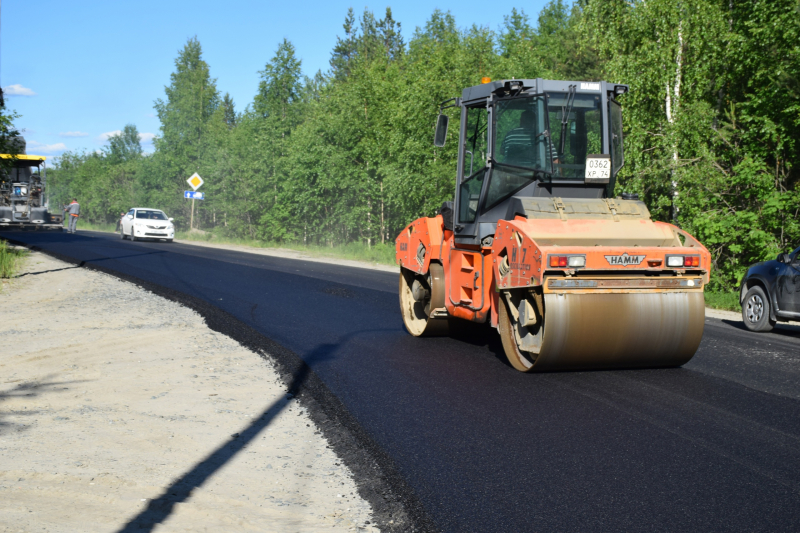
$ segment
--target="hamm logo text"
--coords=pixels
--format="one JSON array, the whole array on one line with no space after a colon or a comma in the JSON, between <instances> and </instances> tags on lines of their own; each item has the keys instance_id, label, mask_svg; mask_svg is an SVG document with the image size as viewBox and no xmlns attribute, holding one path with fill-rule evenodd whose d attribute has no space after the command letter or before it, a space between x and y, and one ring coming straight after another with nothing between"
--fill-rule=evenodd
<instances>
[{"instance_id":1,"label":"hamm logo text","mask_svg":"<svg viewBox=\"0 0 800 533\"><path fill-rule=\"evenodd\" d=\"M628 255L626 252L621 255L606 255L605 257L609 264L615 266L621 266L638 265L644 260L645 256L643 255Z\"/></svg>"}]
</instances>

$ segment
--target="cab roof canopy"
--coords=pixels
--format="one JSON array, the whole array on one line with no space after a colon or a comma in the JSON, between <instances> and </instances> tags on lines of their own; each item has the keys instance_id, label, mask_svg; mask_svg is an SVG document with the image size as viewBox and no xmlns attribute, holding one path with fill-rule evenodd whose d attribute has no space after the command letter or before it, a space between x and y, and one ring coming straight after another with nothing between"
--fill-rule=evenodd
<instances>
[{"instance_id":1,"label":"cab roof canopy","mask_svg":"<svg viewBox=\"0 0 800 533\"><path fill-rule=\"evenodd\" d=\"M467 102L472 100L488 98L493 93L501 95L520 90L530 94L548 92L567 92L570 86L575 86L576 93L591 93L598 94L602 91L611 92L619 96L629 91L629 85L612 83L604 81L593 82L581 81L546 80L541 78L532 79L499 80L485 83L463 89L461 100Z\"/></svg>"},{"instance_id":2,"label":"cab roof canopy","mask_svg":"<svg viewBox=\"0 0 800 533\"><path fill-rule=\"evenodd\" d=\"M20 154L16 155L6 154L0 154L0 159L10 159L15 167L31 167L38 166L46 160L46 156L30 155Z\"/></svg>"}]
</instances>

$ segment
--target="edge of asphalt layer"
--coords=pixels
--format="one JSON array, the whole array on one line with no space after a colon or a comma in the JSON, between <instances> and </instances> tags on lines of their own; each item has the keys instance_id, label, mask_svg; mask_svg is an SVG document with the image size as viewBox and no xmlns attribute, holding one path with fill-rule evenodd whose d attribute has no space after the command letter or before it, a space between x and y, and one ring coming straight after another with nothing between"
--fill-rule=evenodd
<instances>
[{"instance_id":1,"label":"edge of asphalt layer","mask_svg":"<svg viewBox=\"0 0 800 533\"><path fill-rule=\"evenodd\" d=\"M305 408L331 447L353 474L360 496L371 504L375 524L384 532L435 532L439 531L417 496L400 473L393 460L361 426L355 418L299 355L253 329L230 314L196 297L98 265L79 260L13 239L4 237L8 242L42 253L71 264L100 272L133 284L145 290L191 309L204 318L208 327L212 330L225 335L258 354L273 365L287 389L287 395L295 397ZM304 376L301 383L295 384L297 376Z\"/></svg>"},{"instance_id":2,"label":"edge of asphalt layer","mask_svg":"<svg viewBox=\"0 0 800 533\"><path fill-rule=\"evenodd\" d=\"M381 271L395 273L399 273L399 265L388 265L375 262L353 259L338 258L324 255L315 256L313 252L306 252L286 248L258 247L241 244L215 243L197 240L175 239L175 243L192 246L231 251L260 255L328 264ZM85 232L107 234L111 232L96 230L81 230Z\"/></svg>"}]
</instances>

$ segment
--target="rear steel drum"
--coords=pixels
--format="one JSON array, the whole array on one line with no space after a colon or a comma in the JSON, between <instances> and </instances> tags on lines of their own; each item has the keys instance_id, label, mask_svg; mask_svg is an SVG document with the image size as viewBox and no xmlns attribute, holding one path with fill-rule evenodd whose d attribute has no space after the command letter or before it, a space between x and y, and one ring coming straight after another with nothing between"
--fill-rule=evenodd
<instances>
[{"instance_id":1,"label":"rear steel drum","mask_svg":"<svg viewBox=\"0 0 800 533\"><path fill-rule=\"evenodd\" d=\"M539 331L541 347L537 354L520 350L520 333L527 334L508 314L506 306L501 305L500 333L510 362L519 370L527 371L616 368L671 367L683 365L691 359L699 346L703 334L705 305L702 291L692 292L623 293L588 294L584 293L545 294L544 299L543 327ZM515 334L516 345L510 347L513 328L519 328Z\"/></svg>"}]
</instances>

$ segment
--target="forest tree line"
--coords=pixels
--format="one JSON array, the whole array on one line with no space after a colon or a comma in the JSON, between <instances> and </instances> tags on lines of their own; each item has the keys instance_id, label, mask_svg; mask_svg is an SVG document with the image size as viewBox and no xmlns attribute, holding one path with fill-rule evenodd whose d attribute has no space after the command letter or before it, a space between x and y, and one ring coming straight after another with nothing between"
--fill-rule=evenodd
<instances>
[{"instance_id":1,"label":"forest tree line","mask_svg":"<svg viewBox=\"0 0 800 533\"><path fill-rule=\"evenodd\" d=\"M675 221L707 245L715 261L714 288L733 289L748 265L800 245L800 178L800 3L796 0L749 1L737 0L584 0L572 4L551 0L533 21L523 10L512 10L497 31L478 24L460 27L449 12L434 11L425 25L406 36L388 8L381 19L368 10L357 17L351 8L330 58L330 70L306 77L291 41L284 39L266 63L253 101L238 110L230 96L220 91L195 37L180 50L164 95L153 104L161 124L152 154L142 154L137 129L130 123L98 153L66 152L48 176L52 203L74 196L80 198L84 217L93 222L113 222L133 205L162 208L184 229L188 229L191 203L183 198L187 178L196 171L205 179L206 200L195 204L194 227L228 236L331 246L354 242L388 247L399 230L418 216L435 214L443 201L454 197L458 120L452 120L446 148L435 148L431 140L439 104L487 76L493 79L540 78L629 83L631 92L623 96L626 161L615 190L639 193L657 220Z\"/></svg>"}]
</instances>

